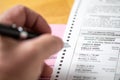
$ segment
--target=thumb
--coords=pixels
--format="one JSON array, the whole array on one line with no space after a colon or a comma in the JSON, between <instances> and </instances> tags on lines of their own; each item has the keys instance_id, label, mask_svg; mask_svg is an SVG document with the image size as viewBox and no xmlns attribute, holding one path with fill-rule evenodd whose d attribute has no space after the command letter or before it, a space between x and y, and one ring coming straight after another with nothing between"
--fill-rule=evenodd
<instances>
[{"instance_id":1,"label":"thumb","mask_svg":"<svg viewBox=\"0 0 120 80\"><path fill-rule=\"evenodd\" d=\"M26 54L26 56L31 55L32 57L35 56L39 56L40 59L43 60L47 58L51 55L57 52L63 47L63 43L61 39L57 37L53 36L49 34L43 34L45 35L41 35L40 37L33 39L25 41L21 47L21 49L25 49L24 50L20 50L20 46L19 49L19 51L23 51L25 52L21 52L19 53L24 53L24 57Z\"/></svg>"}]
</instances>

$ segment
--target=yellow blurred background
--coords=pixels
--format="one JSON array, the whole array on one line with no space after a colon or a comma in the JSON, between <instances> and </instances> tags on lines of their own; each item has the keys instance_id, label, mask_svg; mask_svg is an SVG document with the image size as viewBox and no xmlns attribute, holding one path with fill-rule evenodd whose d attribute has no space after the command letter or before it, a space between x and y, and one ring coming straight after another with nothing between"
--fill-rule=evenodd
<instances>
[{"instance_id":1,"label":"yellow blurred background","mask_svg":"<svg viewBox=\"0 0 120 80\"><path fill-rule=\"evenodd\" d=\"M41 15L46 19L49 24L66 24L68 19L71 8L73 4L74 0L1 0L0 3L0 14L7 10L8 9L18 4L21 4L30 8L35 11Z\"/></svg>"}]
</instances>

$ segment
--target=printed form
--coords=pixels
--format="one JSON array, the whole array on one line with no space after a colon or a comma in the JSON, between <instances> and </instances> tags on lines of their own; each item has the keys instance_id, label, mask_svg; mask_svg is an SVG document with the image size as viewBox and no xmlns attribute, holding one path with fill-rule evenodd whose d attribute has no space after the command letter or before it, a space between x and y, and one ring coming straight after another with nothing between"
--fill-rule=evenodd
<instances>
[{"instance_id":1,"label":"printed form","mask_svg":"<svg viewBox=\"0 0 120 80\"><path fill-rule=\"evenodd\" d=\"M69 46L64 47L59 53L56 62L51 79L52 80L120 80L120 0L76 0L75 2L69 18L68 24L66 28L65 34L63 40L63 41L69 45Z\"/></svg>"}]
</instances>

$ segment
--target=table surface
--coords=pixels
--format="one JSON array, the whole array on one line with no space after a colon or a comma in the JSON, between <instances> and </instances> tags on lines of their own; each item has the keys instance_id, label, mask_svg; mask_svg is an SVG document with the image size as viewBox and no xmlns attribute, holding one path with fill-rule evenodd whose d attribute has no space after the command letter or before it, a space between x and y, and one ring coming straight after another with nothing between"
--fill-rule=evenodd
<instances>
[{"instance_id":1,"label":"table surface","mask_svg":"<svg viewBox=\"0 0 120 80\"><path fill-rule=\"evenodd\" d=\"M75 0L6 0L8 1L4 0L1 0L0 3L0 14L1 14L8 9L16 5L20 4L28 7L35 11L41 15L46 19L49 24L66 24L68 19L71 8L74 1Z\"/></svg>"}]
</instances>

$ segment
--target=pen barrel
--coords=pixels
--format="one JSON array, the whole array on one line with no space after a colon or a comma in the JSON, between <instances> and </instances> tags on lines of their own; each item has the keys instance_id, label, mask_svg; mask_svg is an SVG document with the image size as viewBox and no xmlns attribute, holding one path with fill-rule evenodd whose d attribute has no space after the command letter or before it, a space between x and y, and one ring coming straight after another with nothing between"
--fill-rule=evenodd
<instances>
[{"instance_id":1,"label":"pen barrel","mask_svg":"<svg viewBox=\"0 0 120 80\"><path fill-rule=\"evenodd\" d=\"M10 26L8 27L9 26L4 26L0 24L0 35L11 37L17 39L20 37L20 34L18 30L14 29L13 30Z\"/></svg>"},{"instance_id":2,"label":"pen barrel","mask_svg":"<svg viewBox=\"0 0 120 80\"><path fill-rule=\"evenodd\" d=\"M12 26L0 24L0 35L6 36L9 37L16 39L29 39L39 36L40 34L30 32L24 31L21 27L15 28L12 27ZM20 31L20 29L21 29L21 30Z\"/></svg>"}]
</instances>

